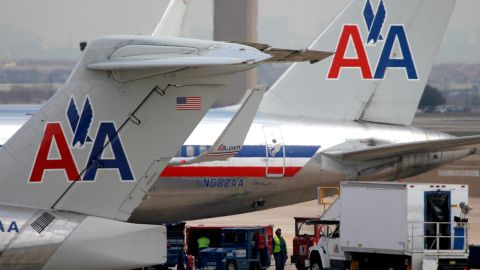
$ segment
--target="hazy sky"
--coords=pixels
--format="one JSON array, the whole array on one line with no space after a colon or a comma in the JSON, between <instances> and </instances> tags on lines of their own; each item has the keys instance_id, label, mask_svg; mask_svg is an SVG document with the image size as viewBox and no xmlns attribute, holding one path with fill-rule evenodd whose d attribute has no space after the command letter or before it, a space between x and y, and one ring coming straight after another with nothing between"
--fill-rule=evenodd
<instances>
[{"instance_id":1,"label":"hazy sky","mask_svg":"<svg viewBox=\"0 0 480 270\"><path fill-rule=\"evenodd\" d=\"M107 34L149 34L153 31L169 0L75 0L0 0L0 30L17 31L36 34L43 47L47 49L66 48L71 47L76 49L79 41L92 39ZM259 0L259 41L268 42L265 37L273 39L272 34L278 33L277 39L272 41L286 43L277 45L306 46L309 40L313 40L345 4L348 0ZM447 33L447 39L441 51L441 58L464 59L480 61L480 19L478 13L480 9L480 0L458 0L458 4ZM194 37L205 38L211 38L213 0L191 0L191 5L185 29L188 34ZM276 26L273 22L283 20L289 23ZM293 37L284 37L285 29L290 33L294 33ZM467 40L459 41L459 37ZM457 44L461 42L470 44Z\"/></svg>"}]
</instances>

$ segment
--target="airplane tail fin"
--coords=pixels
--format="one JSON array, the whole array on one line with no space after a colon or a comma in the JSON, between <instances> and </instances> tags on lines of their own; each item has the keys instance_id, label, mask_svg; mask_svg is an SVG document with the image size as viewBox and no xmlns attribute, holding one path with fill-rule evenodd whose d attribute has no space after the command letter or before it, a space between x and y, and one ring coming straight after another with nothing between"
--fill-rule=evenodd
<instances>
[{"instance_id":1,"label":"airplane tail fin","mask_svg":"<svg viewBox=\"0 0 480 270\"><path fill-rule=\"evenodd\" d=\"M181 35L182 28L184 24L184 21L188 7L188 0L171 0L169 4L160 21L156 27L152 35L156 37L167 36L172 36L177 37Z\"/></svg>"},{"instance_id":2,"label":"airplane tail fin","mask_svg":"<svg viewBox=\"0 0 480 270\"><path fill-rule=\"evenodd\" d=\"M342 12L313 43L309 49L336 52L331 59L312 66L300 63L292 65L265 95L260 108L261 112L299 116L309 116L324 119L353 120L402 125L410 125L412 121L452 13L457 0L352 0Z\"/></svg>"},{"instance_id":3,"label":"airplane tail fin","mask_svg":"<svg viewBox=\"0 0 480 270\"><path fill-rule=\"evenodd\" d=\"M64 86L0 148L0 204L45 209L55 209L120 220L127 220L132 212L140 203L148 190L217 98L225 89L231 74L256 67L256 63L272 57L247 46L219 42L178 38L159 38L148 36L113 36L101 38L90 43Z\"/></svg>"}]
</instances>

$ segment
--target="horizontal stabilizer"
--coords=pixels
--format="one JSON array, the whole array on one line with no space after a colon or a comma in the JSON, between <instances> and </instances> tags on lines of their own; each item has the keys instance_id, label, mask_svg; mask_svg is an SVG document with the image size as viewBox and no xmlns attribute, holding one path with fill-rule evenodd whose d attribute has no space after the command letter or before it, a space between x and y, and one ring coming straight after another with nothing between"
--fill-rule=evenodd
<instances>
[{"instance_id":1,"label":"horizontal stabilizer","mask_svg":"<svg viewBox=\"0 0 480 270\"><path fill-rule=\"evenodd\" d=\"M231 57L195 56L191 57L179 56L181 57L176 57L160 59L127 60L117 60L101 62L88 65L87 68L92 70L105 71L117 71L140 70L150 69L173 68L181 68L211 66L219 66L243 64L249 61L256 61L253 59L248 59Z\"/></svg>"},{"instance_id":2,"label":"horizontal stabilizer","mask_svg":"<svg viewBox=\"0 0 480 270\"><path fill-rule=\"evenodd\" d=\"M174 75L178 78L193 78L220 75L237 72L253 68L263 63L271 63L270 59L277 59L272 62L282 62L291 60L317 62L330 54L319 53L312 51L284 51L276 49L262 51L246 45L226 42L216 42L170 37L166 38L150 37L143 37L133 40L133 44L122 46L114 51L109 58L100 60L93 58L86 63L86 68L94 71L111 72L117 82L126 82L149 78L156 76ZM143 43L148 41L150 44Z\"/></svg>"},{"instance_id":3,"label":"horizontal stabilizer","mask_svg":"<svg viewBox=\"0 0 480 270\"><path fill-rule=\"evenodd\" d=\"M231 42L234 43L240 44L252 47L262 52L270 54L273 57L265 61L268 62L304 62L308 61L313 64L323 60L334 54L333 52L310 50L307 49L303 50L286 49L274 48L267 44L248 42Z\"/></svg>"},{"instance_id":4,"label":"horizontal stabilizer","mask_svg":"<svg viewBox=\"0 0 480 270\"><path fill-rule=\"evenodd\" d=\"M446 151L468 148L480 144L480 136L467 136L469 137L464 137L445 139L427 141L395 144L375 146L369 148L350 151L327 151L322 153L325 155L338 160L347 161L369 161L393 157L411 154Z\"/></svg>"},{"instance_id":5,"label":"horizontal stabilizer","mask_svg":"<svg viewBox=\"0 0 480 270\"><path fill-rule=\"evenodd\" d=\"M225 160L236 155L240 151L242 147L263 96L267 88L267 85L260 85L253 89L245 101L219 137L209 150L194 158L171 162L168 166L185 165L204 162Z\"/></svg>"},{"instance_id":6,"label":"horizontal stabilizer","mask_svg":"<svg viewBox=\"0 0 480 270\"><path fill-rule=\"evenodd\" d=\"M140 45L130 45L121 47L112 55L111 59L107 60L89 63L86 67L91 70L104 71L135 71L165 69L178 69L238 65L251 65L268 62L302 62L307 61L314 63L329 57L333 53L308 50L289 50L272 48L262 44L248 43L254 46L243 45L237 49L228 48L230 43L226 43L224 48L220 47L222 43L218 43L217 48L204 48L181 46L162 46Z\"/></svg>"}]
</instances>

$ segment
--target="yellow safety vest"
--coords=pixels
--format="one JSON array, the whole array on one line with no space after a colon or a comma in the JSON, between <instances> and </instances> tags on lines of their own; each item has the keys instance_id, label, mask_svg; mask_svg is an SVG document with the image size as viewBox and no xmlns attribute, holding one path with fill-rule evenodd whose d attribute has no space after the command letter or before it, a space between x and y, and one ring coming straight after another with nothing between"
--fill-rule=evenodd
<instances>
[{"instance_id":1,"label":"yellow safety vest","mask_svg":"<svg viewBox=\"0 0 480 270\"><path fill-rule=\"evenodd\" d=\"M198 244L198 247L199 249L208 248L210 244L210 240L206 237L202 237L197 240Z\"/></svg>"},{"instance_id":2,"label":"yellow safety vest","mask_svg":"<svg viewBox=\"0 0 480 270\"><path fill-rule=\"evenodd\" d=\"M274 251L272 252L277 253L281 252L281 241L280 236L279 238L276 234L273 238L274 240ZM286 247L285 245L285 252L287 252Z\"/></svg>"}]
</instances>

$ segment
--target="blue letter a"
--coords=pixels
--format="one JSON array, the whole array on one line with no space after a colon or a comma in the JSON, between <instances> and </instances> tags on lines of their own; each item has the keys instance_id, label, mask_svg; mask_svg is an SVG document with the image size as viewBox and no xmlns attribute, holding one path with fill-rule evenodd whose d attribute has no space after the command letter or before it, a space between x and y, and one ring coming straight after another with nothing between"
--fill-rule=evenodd
<instances>
[{"instance_id":1,"label":"blue letter a","mask_svg":"<svg viewBox=\"0 0 480 270\"><path fill-rule=\"evenodd\" d=\"M16 231L14 232L19 233L19 230L16 222L14 221L12 221L9 227L7 232L9 232Z\"/></svg>"},{"instance_id":2,"label":"blue letter a","mask_svg":"<svg viewBox=\"0 0 480 270\"><path fill-rule=\"evenodd\" d=\"M374 77L376 79L384 79L387 68L405 68L407 73L408 79L413 80L418 79L418 77L415 65L406 34L405 30L403 25L392 25L387 36L384 46ZM399 45L403 58L391 58L394 46L396 40L398 40Z\"/></svg>"},{"instance_id":3,"label":"blue letter a","mask_svg":"<svg viewBox=\"0 0 480 270\"><path fill-rule=\"evenodd\" d=\"M113 122L102 122L99 128L87 165L88 167L84 177L84 181L92 181L95 179L98 169L117 169L121 177L122 181L134 181L134 178L122 144L117 134L115 126ZM104 148L107 138L114 157L113 159L102 158L105 148Z\"/></svg>"}]
</instances>

